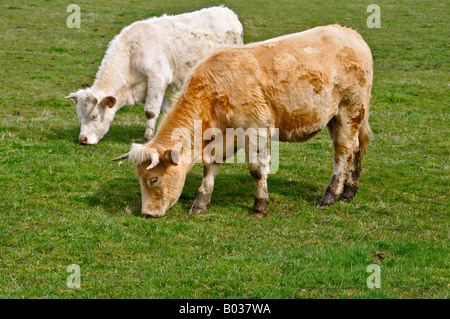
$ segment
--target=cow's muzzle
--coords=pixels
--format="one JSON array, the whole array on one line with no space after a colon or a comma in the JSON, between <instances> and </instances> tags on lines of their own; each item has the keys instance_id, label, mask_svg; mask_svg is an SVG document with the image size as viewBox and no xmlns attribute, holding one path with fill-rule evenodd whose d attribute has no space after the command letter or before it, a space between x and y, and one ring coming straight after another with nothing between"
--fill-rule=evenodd
<instances>
[{"instance_id":1,"label":"cow's muzzle","mask_svg":"<svg viewBox=\"0 0 450 319\"><path fill-rule=\"evenodd\" d=\"M145 218L156 218L164 216L165 212L163 211L154 211L146 210L148 211L143 211L142 213Z\"/></svg>"},{"instance_id":2,"label":"cow's muzzle","mask_svg":"<svg viewBox=\"0 0 450 319\"><path fill-rule=\"evenodd\" d=\"M85 145L89 144L88 142L88 138L86 136L82 135L79 137L79 143Z\"/></svg>"}]
</instances>

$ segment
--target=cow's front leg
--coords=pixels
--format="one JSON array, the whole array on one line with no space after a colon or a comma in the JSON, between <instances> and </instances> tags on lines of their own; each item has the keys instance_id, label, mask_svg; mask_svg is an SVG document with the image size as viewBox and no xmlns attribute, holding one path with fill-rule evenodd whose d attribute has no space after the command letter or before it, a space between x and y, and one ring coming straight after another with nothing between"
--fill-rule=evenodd
<instances>
[{"instance_id":1,"label":"cow's front leg","mask_svg":"<svg viewBox=\"0 0 450 319\"><path fill-rule=\"evenodd\" d=\"M267 214L267 206L269 202L267 183L267 174L262 174L259 166L248 165L250 173L254 181L255 187L254 203L252 211L252 215L255 217L265 217Z\"/></svg>"},{"instance_id":2,"label":"cow's front leg","mask_svg":"<svg viewBox=\"0 0 450 319\"><path fill-rule=\"evenodd\" d=\"M144 136L144 143L145 143L152 139L155 133L156 127L156 122L159 115L161 111L161 107L163 102L166 88L166 86L163 81L159 80L154 80L156 81L149 82L149 86L147 92L144 109L146 118L146 128Z\"/></svg>"},{"instance_id":3,"label":"cow's front leg","mask_svg":"<svg viewBox=\"0 0 450 319\"><path fill-rule=\"evenodd\" d=\"M163 115L168 113L168 112L170 108L170 103L168 99L167 98L166 94L165 92L163 99L162 105L161 108L161 112Z\"/></svg>"},{"instance_id":4,"label":"cow's front leg","mask_svg":"<svg viewBox=\"0 0 450 319\"><path fill-rule=\"evenodd\" d=\"M213 191L214 185L214 181L219 171L221 164L219 163L212 163L210 164L205 164L204 167L202 183L198 191L198 194L189 212L190 213L197 214L206 213L208 204L210 203L211 197Z\"/></svg>"},{"instance_id":5,"label":"cow's front leg","mask_svg":"<svg viewBox=\"0 0 450 319\"><path fill-rule=\"evenodd\" d=\"M267 182L267 175L269 171L269 144L270 140L263 136L259 136L260 142L259 140L258 146L252 145L252 141L247 141L245 149L246 153L247 165L254 182L255 188L254 199L254 203L252 211L252 215L255 217L265 217L267 214L267 207L269 200Z\"/></svg>"}]
</instances>

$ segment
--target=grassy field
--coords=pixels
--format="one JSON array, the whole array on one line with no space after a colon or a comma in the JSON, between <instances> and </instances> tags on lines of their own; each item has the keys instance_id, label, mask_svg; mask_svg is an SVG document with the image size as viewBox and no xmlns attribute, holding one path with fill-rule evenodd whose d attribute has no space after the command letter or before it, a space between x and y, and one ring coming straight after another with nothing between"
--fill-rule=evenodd
<instances>
[{"instance_id":1,"label":"grassy field","mask_svg":"<svg viewBox=\"0 0 450 319\"><path fill-rule=\"evenodd\" d=\"M368 29L366 7L374 1L199 1L195 0L133 1L50 1L23 0L1 2L0 10L0 298L449 298L449 88L449 29L450 4L445 1L378 1L381 11L381 29ZM131 143L142 141L145 125L142 106L126 107L119 111L109 133L97 146L82 146L77 143L79 124L74 106L64 99L67 94L92 83L109 42L125 25L150 16L188 12L223 3L238 13L244 28L246 43L304 30L316 26L336 23L357 29L374 52L374 82L370 121L374 134L364 165L359 193L353 202L320 209L315 207L331 178L333 150L326 130L305 144L280 144L280 170L268 180L271 203L268 218L253 219L249 213L253 203L253 183L245 164L224 164L216 181L216 189L207 215L193 216L186 214L200 185L202 168L197 164L189 175L180 200L162 219L143 219L140 210L140 187L134 176L132 162L119 166L110 159L128 151ZM81 29L68 29L66 7L74 2L81 6ZM369 289L366 284L370 264L379 264L381 271L381 289ZM69 264L78 264L81 270L81 287L77 290L66 286Z\"/></svg>"}]
</instances>

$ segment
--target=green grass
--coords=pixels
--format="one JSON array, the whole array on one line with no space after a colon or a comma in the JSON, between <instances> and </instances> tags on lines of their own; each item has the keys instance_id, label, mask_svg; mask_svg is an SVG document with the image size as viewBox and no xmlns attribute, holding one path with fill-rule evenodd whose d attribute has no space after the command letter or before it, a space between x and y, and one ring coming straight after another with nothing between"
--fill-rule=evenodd
<instances>
[{"instance_id":1,"label":"green grass","mask_svg":"<svg viewBox=\"0 0 450 319\"><path fill-rule=\"evenodd\" d=\"M368 1L257 1L174 1L97 1L95 6L88 1L79 1L82 17L80 30L66 28L66 6L73 2L20 0L0 4L0 294L1 298L449 298L449 197L449 24L450 4L444 1L377 1L381 8L381 29L369 29L366 25ZM314 208L331 178L333 151L326 131L305 144L281 144L279 172L269 177L270 207L267 219L254 219L248 214L253 202L253 183L245 164L225 164L221 169L207 216L192 216L187 214L201 180L201 166L197 165L189 175L180 200L162 219L144 220L140 215L140 189L130 162L120 167L110 159L128 151L131 143L141 141L145 126L142 106L126 107L119 111L110 131L97 146L81 146L77 144L79 125L74 107L63 97L87 84L92 84L108 43L123 27L137 20L164 13L177 14L224 2L238 14L244 27L246 43L332 23L349 26L361 33L373 51L375 72L370 123L375 134L364 162L360 191L353 202L322 209ZM81 289L71 289L66 286L67 268L71 263L81 266ZM381 289L368 289L366 267L375 263L381 267Z\"/></svg>"}]
</instances>

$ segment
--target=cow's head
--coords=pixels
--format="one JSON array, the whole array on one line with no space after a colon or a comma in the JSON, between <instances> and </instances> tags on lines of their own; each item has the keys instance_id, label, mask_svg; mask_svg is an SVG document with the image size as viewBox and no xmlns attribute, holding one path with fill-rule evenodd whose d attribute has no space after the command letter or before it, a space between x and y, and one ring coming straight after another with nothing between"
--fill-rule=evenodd
<instances>
[{"instance_id":1,"label":"cow's head","mask_svg":"<svg viewBox=\"0 0 450 319\"><path fill-rule=\"evenodd\" d=\"M142 214L146 217L163 217L167 210L176 203L183 189L187 172L185 163L181 162L179 153L175 150L158 150L149 145L133 144L129 153L129 157L135 164L135 175L139 182L141 187L142 205Z\"/></svg>"},{"instance_id":2,"label":"cow's head","mask_svg":"<svg viewBox=\"0 0 450 319\"><path fill-rule=\"evenodd\" d=\"M100 139L108 132L111 122L113 121L116 110L117 100L114 96L101 96L100 94L96 94L90 89L85 89L70 94L66 98L72 100L75 104L78 117L81 123L81 127L80 131L79 140L80 144L97 144Z\"/></svg>"}]
</instances>

